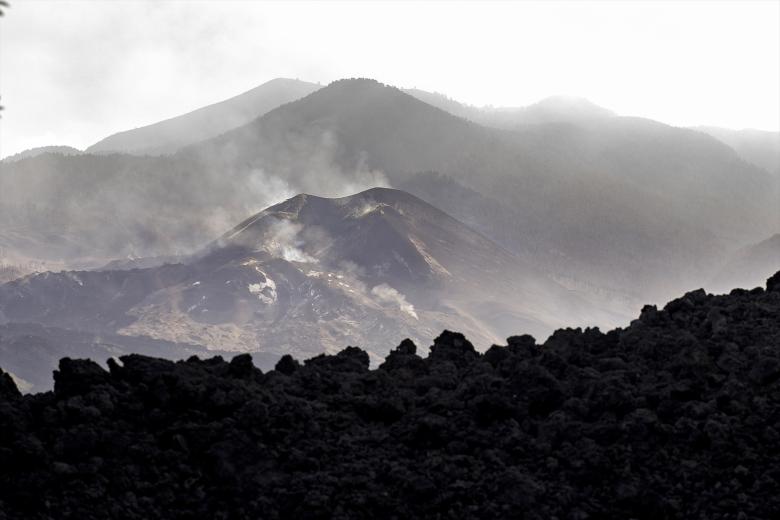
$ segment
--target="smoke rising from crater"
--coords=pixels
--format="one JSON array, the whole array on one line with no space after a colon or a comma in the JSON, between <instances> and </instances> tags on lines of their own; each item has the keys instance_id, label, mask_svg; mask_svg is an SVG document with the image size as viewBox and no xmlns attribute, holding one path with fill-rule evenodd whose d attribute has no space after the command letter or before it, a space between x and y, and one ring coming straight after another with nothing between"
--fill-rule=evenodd
<instances>
[{"instance_id":1,"label":"smoke rising from crater","mask_svg":"<svg viewBox=\"0 0 780 520\"><path fill-rule=\"evenodd\" d=\"M331 197L348 195L372 187L390 185L383 172L369 167L365 157L350 163L340 156L344 147L333 131L320 129L312 134L274 140L252 135L248 142L196 146L172 156L142 158L119 155L96 156L88 155L71 156L45 155L22 161L0 165L0 215L4 223L5 247L32 258L51 260L71 260L89 257L98 265L108 258L189 254L197 250L248 217L299 193L306 193ZM24 229L24 241L12 241L15 231ZM45 233L54 234L55 241L47 240ZM37 235L28 230L40 230Z\"/></svg>"},{"instance_id":2,"label":"smoke rising from crater","mask_svg":"<svg viewBox=\"0 0 780 520\"><path fill-rule=\"evenodd\" d=\"M300 235L303 226L301 224L281 219L276 219L271 225L270 230L270 234L264 242L262 247L274 256L292 262L316 263L317 259L304 252L302 248L305 242Z\"/></svg>"},{"instance_id":3,"label":"smoke rising from crater","mask_svg":"<svg viewBox=\"0 0 780 520\"><path fill-rule=\"evenodd\" d=\"M419 319L417 314L413 305L407 301L405 295L404 295L392 287L385 283L375 286L371 290L371 294L377 297L380 301L397 305L401 311L408 314L416 319Z\"/></svg>"}]
</instances>

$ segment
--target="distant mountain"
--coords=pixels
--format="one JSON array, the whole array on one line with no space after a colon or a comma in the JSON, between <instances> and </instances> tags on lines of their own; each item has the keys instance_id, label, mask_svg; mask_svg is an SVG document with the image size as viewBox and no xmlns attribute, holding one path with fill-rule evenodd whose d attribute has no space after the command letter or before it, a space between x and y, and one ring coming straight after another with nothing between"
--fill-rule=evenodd
<instances>
[{"instance_id":1,"label":"distant mountain","mask_svg":"<svg viewBox=\"0 0 780 520\"><path fill-rule=\"evenodd\" d=\"M565 289L485 237L419 199L401 191L378 188L335 200L301 194L255 215L182 263L144 269L47 273L28 277L0 286L0 320L7 322L34 322L44 326L197 345L224 350L304 355L336 351L346 342L362 346L379 360L386 346L407 337L429 342L442 327L458 327L469 332L483 349L512 331L521 330L544 337L562 325L594 323L609 327L628 317L601 307L578 291ZM3 366L15 366L0 359Z\"/></svg>"},{"instance_id":2,"label":"distant mountain","mask_svg":"<svg viewBox=\"0 0 780 520\"><path fill-rule=\"evenodd\" d=\"M439 93L433 93L417 89L405 89L404 92L426 103L452 114L489 127L505 129L516 129L522 126L555 123L587 124L617 116L614 112L599 106L583 98L567 96L552 96L525 107L480 107L464 104Z\"/></svg>"},{"instance_id":3,"label":"distant mountain","mask_svg":"<svg viewBox=\"0 0 780 520\"><path fill-rule=\"evenodd\" d=\"M736 130L714 127L695 127L695 129L708 134L721 141L734 149L743 159L776 175L780 178L780 132L773 132L749 129L741 130Z\"/></svg>"},{"instance_id":4,"label":"distant mountain","mask_svg":"<svg viewBox=\"0 0 780 520\"><path fill-rule=\"evenodd\" d=\"M765 240L741 249L729 260L715 276L710 284L713 291L726 291L731 287L746 287L751 288L760 286L763 280L780 269L780 232Z\"/></svg>"},{"instance_id":5,"label":"distant mountain","mask_svg":"<svg viewBox=\"0 0 780 520\"><path fill-rule=\"evenodd\" d=\"M391 186L410 190L571 287L597 287L608 293L632 292L633 301L662 300L684 288L702 285L736 248L748 241L758 241L780 229L777 179L740 158L731 148L705 134L644 119L611 116L578 101L572 113L593 113L588 123L556 122L523 125L511 130L489 128L438 109L398 90L369 79L340 80L303 98L277 108L250 123L164 157L104 156L43 156L4 165L0 183L0 221L7 230L20 234L52 232L75 242L74 253L119 257L166 256L190 252L245 216L301 192L336 198L374 186ZM535 109L554 113L567 104L551 99ZM452 189L469 198L467 203L457 204ZM420 176L420 172L438 172L439 176Z\"/></svg>"},{"instance_id":6,"label":"distant mountain","mask_svg":"<svg viewBox=\"0 0 780 520\"><path fill-rule=\"evenodd\" d=\"M571 96L551 96L531 105L518 109L494 109L499 113L514 113L523 124L537 124L557 122L584 123L615 117L615 113L584 98Z\"/></svg>"},{"instance_id":7,"label":"distant mountain","mask_svg":"<svg viewBox=\"0 0 780 520\"><path fill-rule=\"evenodd\" d=\"M161 155L173 153L181 147L214 137L224 132L243 125L279 106L301 98L320 88L319 85L298 80L280 78L270 81L244 93L224 101L195 110L186 114L146 126L114 134L89 147L86 151L90 153L128 153L142 155Z\"/></svg>"},{"instance_id":8,"label":"distant mountain","mask_svg":"<svg viewBox=\"0 0 780 520\"><path fill-rule=\"evenodd\" d=\"M523 107L480 107L461 103L443 94L416 89L404 89L404 92L424 102L452 114L488 127L507 129L519 129L526 125L561 123L583 126L598 125L607 119L617 117L615 113L584 98L568 96L551 96L531 105ZM708 134L736 151L744 160L773 174L780 176L780 133L750 129L738 130L716 127L698 126L690 129Z\"/></svg>"},{"instance_id":9,"label":"distant mountain","mask_svg":"<svg viewBox=\"0 0 780 520\"><path fill-rule=\"evenodd\" d=\"M713 267L711 257L734 241L771 232L780 222L776 201L777 181L741 160L728 146L700 133L638 118L609 117L584 127L568 124L529 125L511 132L484 127L436 109L396 89L368 80L343 80L270 113L250 124L188 150L202 162L230 154L231 160L252 169L277 172L285 181L317 193L339 183L323 183L324 171L354 172L383 171L390 185L407 187L404 183L420 171L438 171L483 196L514 208L515 225L512 247L529 247L540 252L540 264L556 266L557 271L617 287L635 287L642 291L660 291L644 298L661 298L691 283L690 277ZM483 207L474 216L438 198L426 199L434 205L445 209L461 221L476 222L490 210ZM482 221L478 228L494 239L490 222ZM330 151L322 162L323 147Z\"/></svg>"},{"instance_id":10,"label":"distant mountain","mask_svg":"<svg viewBox=\"0 0 780 520\"><path fill-rule=\"evenodd\" d=\"M486 111L481 107L462 103L441 93L435 92L431 92L415 88L402 89L403 92L425 103L445 111L456 116L473 121L478 122L480 116Z\"/></svg>"},{"instance_id":11,"label":"distant mountain","mask_svg":"<svg viewBox=\"0 0 780 520\"><path fill-rule=\"evenodd\" d=\"M44 154L78 155L84 153L80 150L69 146L44 146L26 150L2 159L1 163L10 163L24 159L38 156Z\"/></svg>"}]
</instances>

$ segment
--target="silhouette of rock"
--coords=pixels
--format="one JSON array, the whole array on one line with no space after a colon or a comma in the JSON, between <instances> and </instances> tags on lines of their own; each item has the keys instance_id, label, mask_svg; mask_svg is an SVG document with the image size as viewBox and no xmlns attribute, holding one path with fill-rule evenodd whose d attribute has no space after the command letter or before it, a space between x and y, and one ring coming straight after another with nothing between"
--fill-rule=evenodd
<instances>
[{"instance_id":1,"label":"silhouette of rock","mask_svg":"<svg viewBox=\"0 0 780 520\"><path fill-rule=\"evenodd\" d=\"M108 383L108 372L95 362L90 360L73 360L69 358L62 358L59 364L59 370L54 371L54 390L56 394L64 396L88 392L92 386Z\"/></svg>"},{"instance_id":2,"label":"silhouette of rock","mask_svg":"<svg viewBox=\"0 0 780 520\"><path fill-rule=\"evenodd\" d=\"M771 277L767 281L767 290L772 291L780 291L780 271Z\"/></svg>"},{"instance_id":3,"label":"silhouette of rock","mask_svg":"<svg viewBox=\"0 0 780 520\"><path fill-rule=\"evenodd\" d=\"M91 361L63 359L55 376L55 392L21 396L8 375L0 371L0 518L412 518L647 519L680 518L772 518L780 508L780 432L780 292L780 272L767 282L768 289L738 290L719 297L695 290L659 309L648 305L630 326L604 333L596 329L561 329L539 346L531 336L515 336L481 354L460 334L445 330L435 341L428 358L419 357L413 342L405 339L376 370L370 370L368 353L354 346L301 363L286 355L266 374L255 368L249 355L173 362L133 354L109 361L109 372Z\"/></svg>"},{"instance_id":4,"label":"silhouette of rock","mask_svg":"<svg viewBox=\"0 0 780 520\"><path fill-rule=\"evenodd\" d=\"M8 399L21 396L19 391L10 375L6 373L0 369L0 399Z\"/></svg>"}]
</instances>

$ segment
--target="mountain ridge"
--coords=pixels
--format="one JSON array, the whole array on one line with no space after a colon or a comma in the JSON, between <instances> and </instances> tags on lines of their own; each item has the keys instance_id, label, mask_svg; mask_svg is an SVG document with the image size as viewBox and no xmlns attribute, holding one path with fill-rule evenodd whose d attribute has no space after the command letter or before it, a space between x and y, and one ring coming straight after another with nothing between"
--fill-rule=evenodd
<instances>
[{"instance_id":1,"label":"mountain ridge","mask_svg":"<svg viewBox=\"0 0 780 520\"><path fill-rule=\"evenodd\" d=\"M605 327L619 322L626 313L619 305L603 305L581 291L564 288L531 265L451 216L408 193L388 188L373 188L347 197L329 198L300 194L249 217L193 255L176 258L169 264L133 262L124 270L72 271L27 276L0 286L0 319L9 323L24 321L100 334L123 335L225 350L256 351L275 355L331 352L343 341L358 343L375 359L382 358L381 345L404 336L426 341L437 329L458 326L469 332L477 344L486 346L517 325L541 337L568 323L598 323Z\"/></svg>"},{"instance_id":2,"label":"mountain ridge","mask_svg":"<svg viewBox=\"0 0 780 520\"><path fill-rule=\"evenodd\" d=\"M66 237L78 231L79 241L92 241L80 250L101 250L122 256L173 256L193 250L250 214L301 191L333 198L378 185L404 188L417 185L420 172L438 172L478 196L463 207L438 194L444 191L439 179L427 178L426 200L518 255L532 259L539 266L612 291L640 291L642 301L663 298L680 288L701 285L743 241L759 240L776 231L780 216L775 203L780 181L742 160L729 146L701 133L636 118L608 117L586 127L565 123L533 125L511 131L485 127L459 118L373 80L340 80L288 105L278 107L247 125L165 157L104 156L42 157L2 166L6 175L0 176L0 212L6 225L35 230L43 211L52 215L47 224ZM498 224L486 216L495 214L493 200L512 214ZM95 196L75 207L67 201L89 189ZM107 207L122 225L104 223Z\"/></svg>"},{"instance_id":3,"label":"mountain ridge","mask_svg":"<svg viewBox=\"0 0 780 520\"><path fill-rule=\"evenodd\" d=\"M319 88L316 84L285 78L276 78L235 96L164 120L113 134L88 147L85 151L89 153L109 153L116 152L155 155L164 155L173 153L181 147L214 137L224 132L248 123L272 109L305 96Z\"/></svg>"},{"instance_id":4,"label":"mountain ridge","mask_svg":"<svg viewBox=\"0 0 780 520\"><path fill-rule=\"evenodd\" d=\"M585 98L574 96L555 95L546 97L528 105L515 107L507 106L476 106L463 103L437 92L429 92L418 89L403 89L404 92L424 102L458 116L490 128L516 130L531 125L556 124L562 123L579 125L588 124L607 118L618 116L615 112L600 106Z\"/></svg>"},{"instance_id":5,"label":"mountain ridge","mask_svg":"<svg viewBox=\"0 0 780 520\"><path fill-rule=\"evenodd\" d=\"M83 151L70 146L60 145L54 145L52 146L45 146L32 148L6 157L1 160L0 163L9 163L45 154L78 155L84 153Z\"/></svg>"},{"instance_id":6,"label":"mountain ridge","mask_svg":"<svg viewBox=\"0 0 780 520\"><path fill-rule=\"evenodd\" d=\"M715 275L709 285L717 290L722 290L727 287L735 285L750 287L758 286L767 275L776 271L780 266L780 233L776 233L770 237L757 243L746 246L737 251L722 267Z\"/></svg>"},{"instance_id":7,"label":"mountain ridge","mask_svg":"<svg viewBox=\"0 0 780 520\"><path fill-rule=\"evenodd\" d=\"M780 179L780 132L774 132L751 129L745 129L737 130L719 127L699 126L692 129L706 133L731 147L747 161L759 166Z\"/></svg>"}]
</instances>

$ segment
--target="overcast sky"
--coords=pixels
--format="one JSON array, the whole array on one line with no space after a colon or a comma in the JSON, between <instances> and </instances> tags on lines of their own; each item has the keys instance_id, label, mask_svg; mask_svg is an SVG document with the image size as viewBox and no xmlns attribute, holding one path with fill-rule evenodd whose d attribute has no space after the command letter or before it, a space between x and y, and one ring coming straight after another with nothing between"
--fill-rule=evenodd
<instances>
[{"instance_id":1,"label":"overcast sky","mask_svg":"<svg viewBox=\"0 0 780 520\"><path fill-rule=\"evenodd\" d=\"M288 2L165 0L11 0L12 5L0 23L0 92L6 109L0 122L0 157L36 146L65 143L82 149L111 133L161 120L232 96L279 76L325 83L344 77L371 77L388 84L437 91L472 105L522 106L557 93L582 96L625 115L639 115L678 125L708 125L776 130L780 127L780 1L750 2L544 2L453 3L381 2Z\"/></svg>"}]
</instances>

